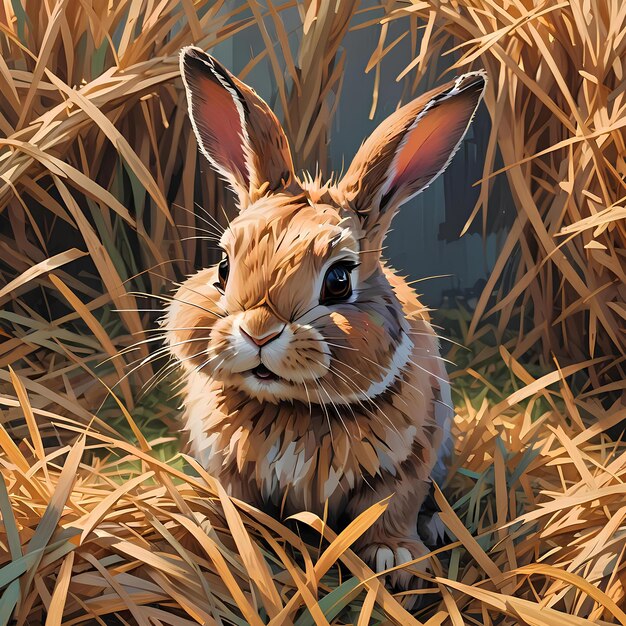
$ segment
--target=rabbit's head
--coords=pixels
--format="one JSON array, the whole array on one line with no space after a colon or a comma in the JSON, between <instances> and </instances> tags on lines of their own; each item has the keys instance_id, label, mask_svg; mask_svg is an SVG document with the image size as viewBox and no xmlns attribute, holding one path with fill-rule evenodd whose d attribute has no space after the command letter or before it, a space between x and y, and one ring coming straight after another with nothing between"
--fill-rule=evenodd
<instances>
[{"instance_id":1,"label":"rabbit's head","mask_svg":"<svg viewBox=\"0 0 626 626\"><path fill-rule=\"evenodd\" d=\"M236 193L240 212L219 237L224 256L218 265L198 272L184 283L170 304L165 323L170 349L187 369L263 401L299 401L331 405L370 399L383 392L406 365L413 346L403 310L383 268L380 255L383 240L397 207L426 187L445 168L465 134L484 91L486 77L481 73L467 74L402 107L384 121L362 145L344 177L334 185L296 177L287 139L275 115L258 95L200 49L191 46L181 52L181 70L187 93L190 117L201 152Z\"/></svg>"}]
</instances>

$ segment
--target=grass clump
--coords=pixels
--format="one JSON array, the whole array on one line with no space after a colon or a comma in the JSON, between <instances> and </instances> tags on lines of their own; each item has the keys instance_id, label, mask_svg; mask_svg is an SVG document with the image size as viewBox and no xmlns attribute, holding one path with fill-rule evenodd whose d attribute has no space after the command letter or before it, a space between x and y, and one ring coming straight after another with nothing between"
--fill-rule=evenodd
<instances>
[{"instance_id":1,"label":"grass clump","mask_svg":"<svg viewBox=\"0 0 626 626\"><path fill-rule=\"evenodd\" d=\"M28 0L0 3L0 355L0 625L14 618L18 624L398 624L624 624L626 527L623 503L626 457L620 429L626 413L622 399L623 243L623 52L626 12L617 0L550 3L470 0L389 2L364 9L358 3L290 2L102 2ZM243 77L259 63L269 63L296 158L302 164L323 163L346 55L340 44L356 18L379 37L367 69L375 71L373 107L377 105L382 61L400 40L387 43L392 20L404 26L412 54L404 75L407 96L433 77L434 59L457 45L456 67L485 66L491 77L487 104L493 124L479 205L485 217L496 153L500 152L517 207L517 217L476 312L450 311L444 324L469 351L452 343L456 411L451 479L435 493L451 539L433 558L434 573L417 614L411 616L349 547L387 506L380 502L338 535L308 512L280 522L230 498L194 461L180 452L176 403L168 373L142 363L160 344L151 330L172 284L214 258L208 240L230 207L222 186L198 159L178 73L177 51L187 43L209 48L252 29L269 45L242 70ZM285 28L284 15L298 18L297 46Z\"/></svg>"}]
</instances>

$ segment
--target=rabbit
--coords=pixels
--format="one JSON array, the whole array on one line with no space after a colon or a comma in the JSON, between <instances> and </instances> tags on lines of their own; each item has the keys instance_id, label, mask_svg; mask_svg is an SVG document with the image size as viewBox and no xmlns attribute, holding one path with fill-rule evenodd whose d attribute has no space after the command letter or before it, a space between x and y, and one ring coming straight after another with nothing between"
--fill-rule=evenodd
<instances>
[{"instance_id":1,"label":"rabbit","mask_svg":"<svg viewBox=\"0 0 626 626\"><path fill-rule=\"evenodd\" d=\"M191 455L235 497L279 517L307 510L327 519L329 525L339 528L390 495L383 513L352 548L377 572L420 558L413 568L428 571L428 543L440 530L434 519L418 519L433 480L442 482L452 442L450 432L453 411L449 382L428 312L410 286L381 257L383 241L398 207L428 186L447 166L465 135L484 92L487 78L482 71L465 74L394 111L362 145L342 179L323 183L320 176L296 175L285 131L267 104L250 88L199 47L183 48L180 62L192 126L200 151L235 193L239 212L220 236L221 262L187 278L172 297L162 321L169 350L182 367L184 420ZM387 577L393 588L406 589L419 582L402 567Z\"/></svg>"}]
</instances>

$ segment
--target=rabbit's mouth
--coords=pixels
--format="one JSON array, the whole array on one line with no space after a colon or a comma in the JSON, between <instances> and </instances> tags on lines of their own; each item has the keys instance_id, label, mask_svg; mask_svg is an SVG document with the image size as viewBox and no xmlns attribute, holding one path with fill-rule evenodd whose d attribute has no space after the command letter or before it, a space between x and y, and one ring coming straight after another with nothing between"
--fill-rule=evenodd
<instances>
[{"instance_id":1,"label":"rabbit's mouth","mask_svg":"<svg viewBox=\"0 0 626 626\"><path fill-rule=\"evenodd\" d=\"M270 370L262 363L258 365L258 366L251 370L251 372L257 380L268 381L274 381L279 380L279 376Z\"/></svg>"}]
</instances>

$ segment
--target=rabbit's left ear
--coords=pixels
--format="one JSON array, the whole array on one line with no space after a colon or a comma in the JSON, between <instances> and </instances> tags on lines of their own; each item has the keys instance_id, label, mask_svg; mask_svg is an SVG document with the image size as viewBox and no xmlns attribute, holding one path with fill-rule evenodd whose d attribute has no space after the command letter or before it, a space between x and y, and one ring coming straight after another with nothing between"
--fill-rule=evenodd
<instances>
[{"instance_id":1,"label":"rabbit's left ear","mask_svg":"<svg viewBox=\"0 0 626 626\"><path fill-rule=\"evenodd\" d=\"M229 184L238 196L240 208L244 208L262 192L286 189L293 185L295 180L291 155L285 134L278 120L267 104L249 87L235 77L214 58L197 47L189 46L181 50L180 61L181 72L186 90L191 121L200 149L214 168Z\"/></svg>"},{"instance_id":2,"label":"rabbit's left ear","mask_svg":"<svg viewBox=\"0 0 626 626\"><path fill-rule=\"evenodd\" d=\"M399 206L428 186L447 166L464 137L484 92L487 78L483 72L472 72L430 92L399 109L385 120L362 145L339 186L342 195L359 215L370 243L380 246L394 214Z\"/></svg>"}]
</instances>

